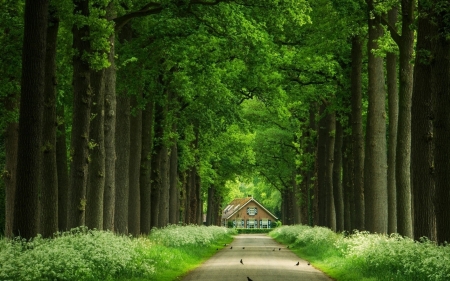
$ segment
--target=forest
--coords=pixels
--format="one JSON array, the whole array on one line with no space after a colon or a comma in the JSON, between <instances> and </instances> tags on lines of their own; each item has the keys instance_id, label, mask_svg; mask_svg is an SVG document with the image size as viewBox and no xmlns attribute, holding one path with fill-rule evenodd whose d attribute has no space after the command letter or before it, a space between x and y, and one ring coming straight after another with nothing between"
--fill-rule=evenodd
<instances>
[{"instance_id":1,"label":"forest","mask_svg":"<svg viewBox=\"0 0 450 281\"><path fill-rule=\"evenodd\" d=\"M0 0L0 162L1 168L0 199L0 232L6 237L52 237L55 233L81 226L136 236L149 233L152 228L176 224L220 225L221 211L243 185L249 186L255 198L276 211L283 225L301 224L327 227L336 232L359 230L385 234L395 233L418 240L423 237L440 244L450 241L450 145L450 2L446 0L56 0Z\"/></svg>"}]
</instances>

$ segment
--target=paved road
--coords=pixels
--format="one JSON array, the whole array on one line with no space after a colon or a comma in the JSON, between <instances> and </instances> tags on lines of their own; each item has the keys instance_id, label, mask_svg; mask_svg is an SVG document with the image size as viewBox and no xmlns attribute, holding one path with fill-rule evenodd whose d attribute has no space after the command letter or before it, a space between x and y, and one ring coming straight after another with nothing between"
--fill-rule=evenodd
<instances>
[{"instance_id":1,"label":"paved road","mask_svg":"<svg viewBox=\"0 0 450 281\"><path fill-rule=\"evenodd\" d=\"M287 281L328 281L332 280L319 270L307 265L306 261L300 259L288 249L281 245L265 234L242 234L236 236L233 242L228 246L220 250L216 254L203 264L183 278L182 281L247 281L247 275L254 281L274 281L278 280ZM239 263L241 258L244 264ZM298 266L294 265L299 262ZM233 249L229 249L232 245Z\"/></svg>"}]
</instances>

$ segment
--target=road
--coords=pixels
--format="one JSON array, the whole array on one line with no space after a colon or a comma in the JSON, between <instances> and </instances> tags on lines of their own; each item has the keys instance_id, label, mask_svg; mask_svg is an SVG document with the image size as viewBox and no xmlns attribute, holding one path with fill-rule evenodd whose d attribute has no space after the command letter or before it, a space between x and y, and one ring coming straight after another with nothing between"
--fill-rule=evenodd
<instances>
[{"instance_id":1,"label":"road","mask_svg":"<svg viewBox=\"0 0 450 281\"><path fill-rule=\"evenodd\" d=\"M278 243L270 237L264 234L242 234L236 236L232 243L221 250L207 261L184 277L181 281L247 281L247 277L254 281L274 281L278 280L287 281L332 281L325 274L311 266L309 266L305 260L301 260L297 256L284 246ZM243 264L239 263L242 258ZM295 265L299 262L298 266Z\"/></svg>"}]
</instances>

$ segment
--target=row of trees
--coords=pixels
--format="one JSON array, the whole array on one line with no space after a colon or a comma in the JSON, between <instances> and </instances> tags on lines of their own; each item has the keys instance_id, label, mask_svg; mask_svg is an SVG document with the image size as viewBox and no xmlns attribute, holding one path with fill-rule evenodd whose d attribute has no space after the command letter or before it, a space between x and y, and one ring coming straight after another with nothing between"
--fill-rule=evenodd
<instances>
[{"instance_id":1,"label":"row of trees","mask_svg":"<svg viewBox=\"0 0 450 281\"><path fill-rule=\"evenodd\" d=\"M361 1L357 0L210 1L206 0L145 2L141 1L66 1L56 4L36 4L7 1L2 16L1 44L7 47L2 57L2 75L2 126L5 146L6 234L33 237L38 232L50 237L55 231L82 225L136 235L170 223L201 223L205 204L208 224L218 224L222 204L228 203L229 181L238 178L271 187L281 194L281 218L284 224L301 223L326 226L338 231L358 229L381 233L397 233L418 239L423 236L439 242L449 241L450 227L445 219L450 192L445 186L450 169L448 160L449 108L449 3L442 0ZM28 22L39 12L43 23ZM27 61L27 48L33 53ZM39 34L41 39L26 37Z\"/></svg>"}]
</instances>

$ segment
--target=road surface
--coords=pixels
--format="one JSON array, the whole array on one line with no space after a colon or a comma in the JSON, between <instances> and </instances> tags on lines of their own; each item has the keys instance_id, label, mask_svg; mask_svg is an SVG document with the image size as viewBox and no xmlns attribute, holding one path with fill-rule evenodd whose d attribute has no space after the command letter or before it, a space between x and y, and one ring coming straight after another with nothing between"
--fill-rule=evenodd
<instances>
[{"instance_id":1,"label":"road surface","mask_svg":"<svg viewBox=\"0 0 450 281\"><path fill-rule=\"evenodd\" d=\"M313 267L308 265L307 261L299 259L294 253L265 234L242 234L236 236L233 242L229 245L221 250L199 267L188 274L181 281L248 281L247 277L254 281L274 281L278 280L285 281L330 281L332 280L323 273ZM242 258L243 264L239 263ZM298 266L295 265L299 262Z\"/></svg>"}]
</instances>

